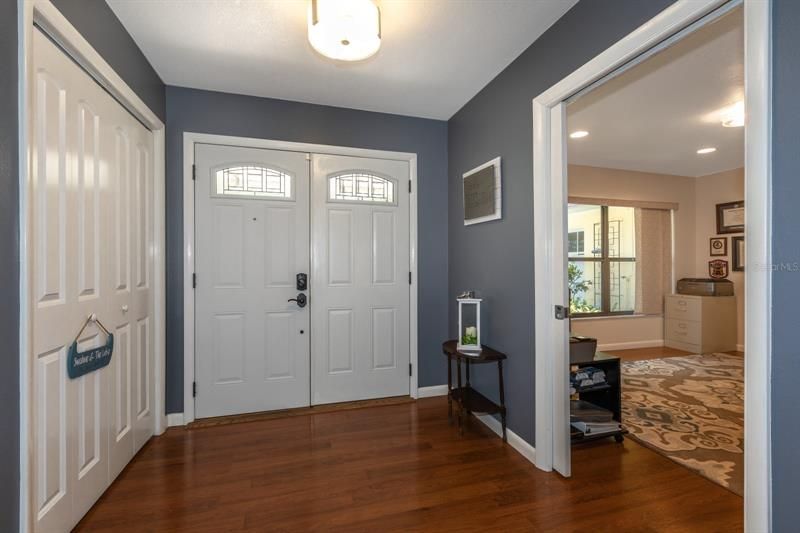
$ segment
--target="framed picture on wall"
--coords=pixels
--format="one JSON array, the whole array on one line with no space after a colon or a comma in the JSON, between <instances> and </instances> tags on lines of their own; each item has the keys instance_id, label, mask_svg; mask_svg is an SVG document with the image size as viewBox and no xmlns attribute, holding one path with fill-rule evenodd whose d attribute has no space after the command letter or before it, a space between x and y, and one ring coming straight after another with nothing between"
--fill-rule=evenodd
<instances>
[{"instance_id":1,"label":"framed picture on wall","mask_svg":"<svg viewBox=\"0 0 800 533\"><path fill-rule=\"evenodd\" d=\"M709 256L727 256L727 237L710 237Z\"/></svg>"},{"instance_id":2,"label":"framed picture on wall","mask_svg":"<svg viewBox=\"0 0 800 533\"><path fill-rule=\"evenodd\" d=\"M502 207L501 158L498 157L463 174L464 226L495 220L502 218Z\"/></svg>"},{"instance_id":3,"label":"framed picture on wall","mask_svg":"<svg viewBox=\"0 0 800 533\"><path fill-rule=\"evenodd\" d=\"M744 236L734 236L732 239L732 263L733 261L732 270L735 271L745 271L745 245Z\"/></svg>"},{"instance_id":4,"label":"framed picture on wall","mask_svg":"<svg viewBox=\"0 0 800 533\"><path fill-rule=\"evenodd\" d=\"M716 205L716 221L718 234L743 233L745 220L744 201L730 202Z\"/></svg>"}]
</instances>

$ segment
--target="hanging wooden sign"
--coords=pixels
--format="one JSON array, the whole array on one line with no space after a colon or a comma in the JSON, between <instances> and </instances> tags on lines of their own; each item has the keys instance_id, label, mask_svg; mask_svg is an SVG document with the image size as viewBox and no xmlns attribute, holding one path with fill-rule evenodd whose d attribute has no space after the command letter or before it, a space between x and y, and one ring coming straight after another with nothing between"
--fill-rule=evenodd
<instances>
[{"instance_id":1,"label":"hanging wooden sign","mask_svg":"<svg viewBox=\"0 0 800 533\"><path fill-rule=\"evenodd\" d=\"M709 277L713 279L723 279L728 277L728 261L716 259L708 262L709 272Z\"/></svg>"},{"instance_id":2,"label":"hanging wooden sign","mask_svg":"<svg viewBox=\"0 0 800 533\"><path fill-rule=\"evenodd\" d=\"M67 371L70 379L74 379L104 367L108 365L111 359L113 353L114 337L94 316L90 316L84 324L73 343L69 346L67 357ZM81 334L88 324L94 320L97 325L107 336L105 344L82 352L78 352L78 341Z\"/></svg>"}]
</instances>

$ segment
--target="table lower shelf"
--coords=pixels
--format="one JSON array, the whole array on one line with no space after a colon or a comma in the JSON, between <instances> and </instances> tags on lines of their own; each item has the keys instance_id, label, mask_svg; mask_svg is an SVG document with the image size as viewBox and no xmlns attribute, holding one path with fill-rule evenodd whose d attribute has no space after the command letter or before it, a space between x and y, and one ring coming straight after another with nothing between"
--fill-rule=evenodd
<instances>
[{"instance_id":1,"label":"table lower shelf","mask_svg":"<svg viewBox=\"0 0 800 533\"><path fill-rule=\"evenodd\" d=\"M463 405L465 409L474 412L485 413L489 414L500 413L504 411L503 407L495 403L471 387L453 388L450 393L453 400Z\"/></svg>"},{"instance_id":2,"label":"table lower shelf","mask_svg":"<svg viewBox=\"0 0 800 533\"><path fill-rule=\"evenodd\" d=\"M609 432L598 434L585 434L572 426L570 426L571 436L571 444L578 444L613 437L618 442L622 442L624 437L629 432L624 427L617 431Z\"/></svg>"}]
</instances>

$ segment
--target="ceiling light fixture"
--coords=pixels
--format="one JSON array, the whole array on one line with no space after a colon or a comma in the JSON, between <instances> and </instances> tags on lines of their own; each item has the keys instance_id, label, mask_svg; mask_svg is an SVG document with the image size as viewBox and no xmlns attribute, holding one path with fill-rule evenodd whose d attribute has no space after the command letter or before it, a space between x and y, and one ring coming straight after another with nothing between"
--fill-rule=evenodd
<instances>
[{"instance_id":1,"label":"ceiling light fixture","mask_svg":"<svg viewBox=\"0 0 800 533\"><path fill-rule=\"evenodd\" d=\"M589 132L584 130L578 130L573 132L569 135L571 139L576 139L583 138L589 135Z\"/></svg>"},{"instance_id":2,"label":"ceiling light fixture","mask_svg":"<svg viewBox=\"0 0 800 533\"><path fill-rule=\"evenodd\" d=\"M380 11L373 0L311 0L308 17L308 38L313 48L323 55L332 59L344 61L356 61L365 59L375 54L381 46L381 34Z\"/></svg>"},{"instance_id":3,"label":"ceiling light fixture","mask_svg":"<svg viewBox=\"0 0 800 533\"><path fill-rule=\"evenodd\" d=\"M697 154L701 154L701 155L715 152L717 149L714 147L705 147L707 148L702 148L697 150Z\"/></svg>"},{"instance_id":4,"label":"ceiling light fixture","mask_svg":"<svg viewBox=\"0 0 800 533\"><path fill-rule=\"evenodd\" d=\"M721 122L722 126L727 128L738 127L743 127L745 124L745 110L743 101L737 101L736 103L720 111Z\"/></svg>"}]
</instances>

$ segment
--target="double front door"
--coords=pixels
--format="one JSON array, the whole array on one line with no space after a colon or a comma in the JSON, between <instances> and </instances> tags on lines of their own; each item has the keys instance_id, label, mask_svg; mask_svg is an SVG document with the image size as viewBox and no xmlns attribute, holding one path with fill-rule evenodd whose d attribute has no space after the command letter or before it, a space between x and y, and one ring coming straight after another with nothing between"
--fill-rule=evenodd
<instances>
[{"instance_id":1,"label":"double front door","mask_svg":"<svg viewBox=\"0 0 800 533\"><path fill-rule=\"evenodd\" d=\"M406 161L374 159L205 144L195 144L195 322L195 411L198 418L300 407L308 405L409 394L409 167Z\"/></svg>"}]
</instances>

